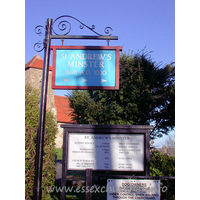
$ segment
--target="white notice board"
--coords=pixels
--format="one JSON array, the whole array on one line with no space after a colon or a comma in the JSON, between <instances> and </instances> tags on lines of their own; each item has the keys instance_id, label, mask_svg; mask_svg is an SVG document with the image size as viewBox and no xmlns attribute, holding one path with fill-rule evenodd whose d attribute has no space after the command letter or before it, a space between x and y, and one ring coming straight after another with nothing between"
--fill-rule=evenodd
<instances>
[{"instance_id":1,"label":"white notice board","mask_svg":"<svg viewBox=\"0 0 200 200\"><path fill-rule=\"evenodd\" d=\"M94 170L102 170L125 171L144 171L144 134L105 134L73 133L69 133L68 158L68 170L84 170L90 168Z\"/></svg>"},{"instance_id":2,"label":"white notice board","mask_svg":"<svg viewBox=\"0 0 200 200\"><path fill-rule=\"evenodd\" d=\"M107 193L107 200L131 199L136 200L134 199L156 200L160 200L160 180L139 180L115 179L108 179L107 182L107 189L106 187Z\"/></svg>"}]
</instances>

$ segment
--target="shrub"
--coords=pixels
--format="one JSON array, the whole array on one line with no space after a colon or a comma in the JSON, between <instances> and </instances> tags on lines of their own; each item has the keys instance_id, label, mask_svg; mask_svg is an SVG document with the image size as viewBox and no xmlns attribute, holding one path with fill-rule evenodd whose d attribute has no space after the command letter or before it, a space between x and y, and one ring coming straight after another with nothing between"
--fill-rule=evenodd
<instances>
[{"instance_id":1,"label":"shrub","mask_svg":"<svg viewBox=\"0 0 200 200\"><path fill-rule=\"evenodd\" d=\"M175 157L166 155L162 155L158 150L153 150L151 151L150 166L150 176L175 176Z\"/></svg>"},{"instance_id":2,"label":"shrub","mask_svg":"<svg viewBox=\"0 0 200 200\"><path fill-rule=\"evenodd\" d=\"M39 121L39 115L40 95L40 91L34 88L29 84L25 86L25 199L32 199L33 197L34 182L35 172L36 171L35 166L36 151L37 139L37 132ZM43 162L42 185L42 199L47 199L48 194L45 187L54 185L55 177L54 165L55 159L55 137L57 129L57 124L52 113L48 110L46 113L46 120L44 138L44 147Z\"/></svg>"}]
</instances>

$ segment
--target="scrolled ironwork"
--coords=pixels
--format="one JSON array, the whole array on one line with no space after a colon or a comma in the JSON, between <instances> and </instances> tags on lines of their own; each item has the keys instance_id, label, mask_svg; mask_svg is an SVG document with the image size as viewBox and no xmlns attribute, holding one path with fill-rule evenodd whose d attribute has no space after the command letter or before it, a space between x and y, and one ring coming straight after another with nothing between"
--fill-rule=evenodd
<instances>
[{"instance_id":1,"label":"scrolled ironwork","mask_svg":"<svg viewBox=\"0 0 200 200\"><path fill-rule=\"evenodd\" d=\"M39 26L36 26L34 30L36 34L40 36L45 35L43 31L45 31L45 28L41 25L37 25ZM40 42L35 43L33 47L36 52L39 52L43 51L44 47L44 46L43 42L39 41Z\"/></svg>"},{"instance_id":2,"label":"scrolled ironwork","mask_svg":"<svg viewBox=\"0 0 200 200\"><path fill-rule=\"evenodd\" d=\"M37 52L41 52L42 50L43 52L44 46L43 42L40 41L34 44L34 50Z\"/></svg>"},{"instance_id":3,"label":"scrolled ironwork","mask_svg":"<svg viewBox=\"0 0 200 200\"><path fill-rule=\"evenodd\" d=\"M67 17L67 15L62 15L64 16L61 16L55 19L52 26L53 26L53 30L52 28L54 34L57 35L67 35L71 30L71 26L70 22L65 19L63 19ZM58 33L61 32L61 34ZM58 31L60 32L57 32Z\"/></svg>"},{"instance_id":4,"label":"scrolled ironwork","mask_svg":"<svg viewBox=\"0 0 200 200\"><path fill-rule=\"evenodd\" d=\"M104 30L105 33L109 36L111 36L113 32L113 29L110 27L106 27Z\"/></svg>"},{"instance_id":5,"label":"scrolled ironwork","mask_svg":"<svg viewBox=\"0 0 200 200\"><path fill-rule=\"evenodd\" d=\"M85 28L83 27L85 26L81 24L79 27L81 29Z\"/></svg>"},{"instance_id":6,"label":"scrolled ironwork","mask_svg":"<svg viewBox=\"0 0 200 200\"><path fill-rule=\"evenodd\" d=\"M34 30L36 34L37 34L40 36L45 34L43 32L42 29L46 29L41 25L37 25L39 26L36 26Z\"/></svg>"},{"instance_id":7,"label":"scrolled ironwork","mask_svg":"<svg viewBox=\"0 0 200 200\"><path fill-rule=\"evenodd\" d=\"M82 29L85 27L90 30L94 33L99 36L103 36L103 35L93 30L95 30L95 25L93 25L90 27L85 24L79 20L72 16L68 15L63 15L61 16L60 16L54 20L53 25L53 33L56 35L66 35L70 33L71 29L71 25L69 21L68 20L68 19L72 19L78 22L79 24L80 22L79 28ZM113 32L113 31L111 27L107 27L104 29L104 33L105 32L107 36L111 36ZM62 33L63 34L59 34L58 31Z\"/></svg>"},{"instance_id":8,"label":"scrolled ironwork","mask_svg":"<svg viewBox=\"0 0 200 200\"><path fill-rule=\"evenodd\" d=\"M103 39L107 40L107 44L109 45L109 42L111 39L116 40L116 38L119 39L115 36L111 36L113 32L113 29L110 27L106 27L104 30L104 35L99 33L95 31L95 25L89 26L88 26L79 20L72 16L68 15L64 15L57 17L53 22L51 28L52 26L52 31L55 35L50 34L52 35L49 36L53 39L63 39L62 37L70 37L68 36L66 36L70 33L71 29L71 24L69 20L74 20L79 23L79 28L82 29L86 28L88 29L97 35L98 36L80 36L82 35L70 36L73 37L72 39L77 39L77 37L80 37L80 39ZM44 42L42 42L40 41L34 44L34 50L38 52L41 52L45 47L45 38L46 40L45 32L45 28L41 25L37 25L34 30L36 34L40 36L43 35L45 36ZM45 27L47 28L48 25L47 22ZM104 38L100 38L99 36L106 37Z\"/></svg>"},{"instance_id":9,"label":"scrolled ironwork","mask_svg":"<svg viewBox=\"0 0 200 200\"><path fill-rule=\"evenodd\" d=\"M68 21L64 20L58 23L58 29L61 31L65 31L64 34L60 34L63 35L67 35L71 30L71 25ZM60 35L57 33L56 32L53 28L53 32L57 35Z\"/></svg>"}]
</instances>

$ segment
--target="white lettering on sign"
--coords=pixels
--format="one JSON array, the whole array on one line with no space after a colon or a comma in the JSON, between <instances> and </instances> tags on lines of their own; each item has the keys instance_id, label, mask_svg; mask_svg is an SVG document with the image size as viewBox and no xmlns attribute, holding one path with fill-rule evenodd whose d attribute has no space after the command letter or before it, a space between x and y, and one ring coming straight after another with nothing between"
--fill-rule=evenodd
<instances>
[{"instance_id":1,"label":"white lettering on sign","mask_svg":"<svg viewBox=\"0 0 200 200\"><path fill-rule=\"evenodd\" d=\"M61 59L67 59L67 54L61 53Z\"/></svg>"},{"instance_id":2,"label":"white lettering on sign","mask_svg":"<svg viewBox=\"0 0 200 200\"><path fill-rule=\"evenodd\" d=\"M111 59L111 54L71 54L70 59L76 60L80 59L85 60L105 60L103 59L107 60L111 60L112 58ZM67 54L61 53L61 59L68 59Z\"/></svg>"},{"instance_id":3,"label":"white lettering on sign","mask_svg":"<svg viewBox=\"0 0 200 200\"><path fill-rule=\"evenodd\" d=\"M80 75L90 75L90 71L88 70L85 71L81 70Z\"/></svg>"},{"instance_id":4,"label":"white lettering on sign","mask_svg":"<svg viewBox=\"0 0 200 200\"><path fill-rule=\"evenodd\" d=\"M91 69L92 67L99 68L104 68L104 62L102 61L68 61L67 63L67 67L88 67L88 65Z\"/></svg>"},{"instance_id":5,"label":"white lettering on sign","mask_svg":"<svg viewBox=\"0 0 200 200\"><path fill-rule=\"evenodd\" d=\"M94 70L94 75L106 75L107 74L106 70Z\"/></svg>"},{"instance_id":6,"label":"white lettering on sign","mask_svg":"<svg viewBox=\"0 0 200 200\"><path fill-rule=\"evenodd\" d=\"M71 75L77 75L77 71L75 70L71 71L65 70L65 74L68 75L68 74Z\"/></svg>"}]
</instances>

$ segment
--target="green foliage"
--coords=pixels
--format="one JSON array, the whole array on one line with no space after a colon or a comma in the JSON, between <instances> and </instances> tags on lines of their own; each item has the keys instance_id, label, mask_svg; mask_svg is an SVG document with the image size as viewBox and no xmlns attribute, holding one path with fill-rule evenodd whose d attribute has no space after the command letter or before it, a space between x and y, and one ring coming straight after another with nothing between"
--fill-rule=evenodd
<instances>
[{"instance_id":1,"label":"green foliage","mask_svg":"<svg viewBox=\"0 0 200 200\"><path fill-rule=\"evenodd\" d=\"M29 84L25 86L25 195L26 199L32 199L33 197L34 180L35 174L35 161L36 153L37 135L37 131L39 120L39 114L40 94L39 90L32 87ZM44 150L43 163L42 186L42 193L43 199L48 199L49 194L47 194L46 186L54 186L55 177L54 164L55 158L54 153L55 155L55 137L57 129L57 125L55 120L51 112L47 110L46 115L45 133L44 138Z\"/></svg>"},{"instance_id":2,"label":"green foliage","mask_svg":"<svg viewBox=\"0 0 200 200\"><path fill-rule=\"evenodd\" d=\"M150 176L175 176L175 156L162 155L158 150L154 149L152 151L151 149L150 166ZM167 192L163 192L161 188L161 192L162 191L161 195L161 199L175 200L175 180L170 180L169 178L169 185L167 188L169 191L169 196L167 196ZM162 187L167 186L167 184L166 180L161 180L161 185Z\"/></svg>"},{"instance_id":3,"label":"green foliage","mask_svg":"<svg viewBox=\"0 0 200 200\"><path fill-rule=\"evenodd\" d=\"M120 89L117 91L99 90L91 91L73 91L73 94L69 97L71 106L74 110L73 117L79 124L102 124L125 125L149 125L151 121L155 123L155 127L151 133L151 139L162 136L162 134L167 134L175 125L175 115L174 117L175 109L175 90L174 75L175 67L171 64L161 68L154 62L150 59L148 54L143 52L131 56L123 54L120 57Z\"/></svg>"},{"instance_id":4,"label":"green foliage","mask_svg":"<svg viewBox=\"0 0 200 200\"><path fill-rule=\"evenodd\" d=\"M57 161L58 160L62 160L62 148L56 148Z\"/></svg>"},{"instance_id":5,"label":"green foliage","mask_svg":"<svg viewBox=\"0 0 200 200\"><path fill-rule=\"evenodd\" d=\"M175 176L175 158L174 156L162 155L159 151L155 150L153 150L151 151L150 164L150 176Z\"/></svg>"}]
</instances>

